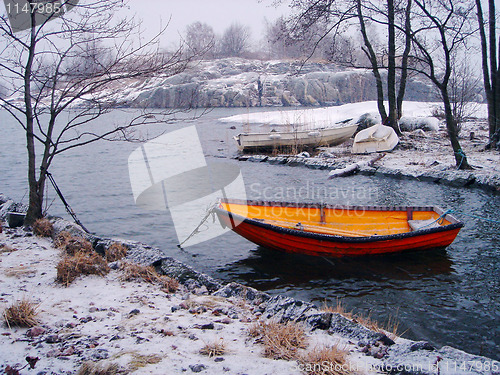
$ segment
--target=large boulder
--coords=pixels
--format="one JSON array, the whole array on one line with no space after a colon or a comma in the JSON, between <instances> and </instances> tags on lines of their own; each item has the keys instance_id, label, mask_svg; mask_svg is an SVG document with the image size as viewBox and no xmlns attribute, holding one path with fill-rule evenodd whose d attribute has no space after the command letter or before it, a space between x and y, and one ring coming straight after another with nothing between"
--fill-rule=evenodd
<instances>
[{"instance_id":1,"label":"large boulder","mask_svg":"<svg viewBox=\"0 0 500 375\"><path fill-rule=\"evenodd\" d=\"M439 120L434 117L415 117L403 116L399 121L401 131L406 131L410 132L419 129L426 131L439 131Z\"/></svg>"}]
</instances>

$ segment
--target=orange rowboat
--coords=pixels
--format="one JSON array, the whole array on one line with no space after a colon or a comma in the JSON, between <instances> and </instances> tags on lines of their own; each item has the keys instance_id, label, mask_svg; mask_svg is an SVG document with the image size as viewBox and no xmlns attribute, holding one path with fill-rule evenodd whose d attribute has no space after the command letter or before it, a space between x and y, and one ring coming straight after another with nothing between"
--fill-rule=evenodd
<instances>
[{"instance_id":1,"label":"orange rowboat","mask_svg":"<svg viewBox=\"0 0 500 375\"><path fill-rule=\"evenodd\" d=\"M322 204L251 201L223 199L218 204L215 210L222 225L228 227L248 240L265 247L286 252L322 256L356 256L395 253L407 251L443 248L451 244L464 224L448 213L437 207L419 207L341 206Z\"/></svg>"}]
</instances>

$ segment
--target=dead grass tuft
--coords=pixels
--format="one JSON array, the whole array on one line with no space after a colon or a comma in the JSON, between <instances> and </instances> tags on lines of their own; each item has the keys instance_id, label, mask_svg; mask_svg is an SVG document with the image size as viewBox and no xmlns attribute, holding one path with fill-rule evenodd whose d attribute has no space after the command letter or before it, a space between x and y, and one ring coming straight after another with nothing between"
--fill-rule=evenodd
<instances>
[{"instance_id":1,"label":"dead grass tuft","mask_svg":"<svg viewBox=\"0 0 500 375\"><path fill-rule=\"evenodd\" d=\"M88 275L93 274L103 276L107 274L110 270L110 269L103 257L96 253L87 254L82 252L78 252L73 257L66 256L57 264L57 274L56 281L57 281L67 286L79 276L82 275Z\"/></svg>"},{"instance_id":2,"label":"dead grass tuft","mask_svg":"<svg viewBox=\"0 0 500 375\"><path fill-rule=\"evenodd\" d=\"M339 347L337 344L331 347L316 347L302 355L299 356L299 360L308 375L347 375L351 373L347 364L347 359L348 351Z\"/></svg>"},{"instance_id":3,"label":"dead grass tuft","mask_svg":"<svg viewBox=\"0 0 500 375\"><path fill-rule=\"evenodd\" d=\"M18 251L18 249L10 247L9 245L4 244L0 244L0 254L4 253L8 253L16 251Z\"/></svg>"},{"instance_id":4,"label":"dead grass tuft","mask_svg":"<svg viewBox=\"0 0 500 375\"><path fill-rule=\"evenodd\" d=\"M58 248L65 248L66 244L70 241L69 240L73 238L73 237L69 232L65 231L61 231L55 238L54 241L54 245Z\"/></svg>"},{"instance_id":5,"label":"dead grass tuft","mask_svg":"<svg viewBox=\"0 0 500 375\"><path fill-rule=\"evenodd\" d=\"M133 263L128 262L124 262L121 266L123 273L120 279L123 281L144 281L152 284L156 284L160 285L161 290L167 293L173 293L178 289L179 285L178 281L172 278L163 275L159 275L156 271L153 266L143 266Z\"/></svg>"},{"instance_id":6,"label":"dead grass tuft","mask_svg":"<svg viewBox=\"0 0 500 375\"><path fill-rule=\"evenodd\" d=\"M143 355L138 353L134 353L133 355L133 359L130 361L129 366L129 370L132 372L151 364L155 364L161 362L164 358L159 355L155 354Z\"/></svg>"},{"instance_id":7,"label":"dead grass tuft","mask_svg":"<svg viewBox=\"0 0 500 375\"><path fill-rule=\"evenodd\" d=\"M226 346L223 340L219 338L219 340L209 343L205 343L205 346L200 350L200 354L208 356L210 358L218 356L220 356L226 353Z\"/></svg>"},{"instance_id":8,"label":"dead grass tuft","mask_svg":"<svg viewBox=\"0 0 500 375\"><path fill-rule=\"evenodd\" d=\"M116 242L112 244L111 244L108 249L105 250L105 257L108 262L114 262L120 260L127 255L128 248L123 245L123 244Z\"/></svg>"},{"instance_id":9,"label":"dead grass tuft","mask_svg":"<svg viewBox=\"0 0 500 375\"><path fill-rule=\"evenodd\" d=\"M66 244L63 246L64 250L67 255L73 256L79 253L92 253L95 251L94 250L91 243L87 240L83 238L75 237L71 237L71 238L67 240Z\"/></svg>"},{"instance_id":10,"label":"dead grass tuft","mask_svg":"<svg viewBox=\"0 0 500 375\"><path fill-rule=\"evenodd\" d=\"M375 332L386 334L393 340L399 336L398 330L399 326L399 323L396 318L391 317L385 326L386 327L381 327L377 321L373 320L370 314L366 316L361 314L355 314L352 312L347 311L343 305L342 301L337 299L336 307L329 306L325 303L322 308L322 311L340 314L341 315Z\"/></svg>"},{"instance_id":11,"label":"dead grass tuft","mask_svg":"<svg viewBox=\"0 0 500 375\"><path fill-rule=\"evenodd\" d=\"M95 363L95 362L88 361L83 363L76 374L77 375L108 375L125 374L125 370L121 369L119 365L115 363L103 362L99 362Z\"/></svg>"},{"instance_id":12,"label":"dead grass tuft","mask_svg":"<svg viewBox=\"0 0 500 375\"><path fill-rule=\"evenodd\" d=\"M160 355L156 354L145 355L134 351L120 351L120 352L110 357L110 359L115 360L119 360L123 363L127 361L128 363L126 370L124 373L128 374L133 372L141 368L151 364L155 364L160 362L165 358ZM130 359L128 362L127 360L130 355Z\"/></svg>"},{"instance_id":13,"label":"dead grass tuft","mask_svg":"<svg viewBox=\"0 0 500 375\"><path fill-rule=\"evenodd\" d=\"M15 277L19 278L24 277L29 277L34 275L38 272L35 268L31 268L23 265L15 267L12 267L4 271L4 274L8 277Z\"/></svg>"},{"instance_id":14,"label":"dead grass tuft","mask_svg":"<svg viewBox=\"0 0 500 375\"><path fill-rule=\"evenodd\" d=\"M16 302L4 310L3 316L5 322L9 327L13 326L26 327L31 327L35 326L39 323L38 314L38 310L39 304L33 302L28 299L24 298Z\"/></svg>"},{"instance_id":15,"label":"dead grass tuft","mask_svg":"<svg viewBox=\"0 0 500 375\"><path fill-rule=\"evenodd\" d=\"M51 237L53 233L54 227L53 229L53 224L48 219L44 218L39 218L34 222L33 227L33 231L35 235L42 237Z\"/></svg>"},{"instance_id":16,"label":"dead grass tuft","mask_svg":"<svg viewBox=\"0 0 500 375\"><path fill-rule=\"evenodd\" d=\"M342 300L337 299L336 304L335 306L329 306L325 301L321 311L339 314L349 319L353 319L353 313L346 310L343 304Z\"/></svg>"},{"instance_id":17,"label":"dead grass tuft","mask_svg":"<svg viewBox=\"0 0 500 375\"><path fill-rule=\"evenodd\" d=\"M284 324L273 321L265 322L260 321L252 325L249 330L249 334L253 337L256 337L264 346L264 353L265 357L275 359L282 359L289 360L297 358L298 349L303 349L307 347L307 339L304 328L299 324L291 322Z\"/></svg>"}]
</instances>

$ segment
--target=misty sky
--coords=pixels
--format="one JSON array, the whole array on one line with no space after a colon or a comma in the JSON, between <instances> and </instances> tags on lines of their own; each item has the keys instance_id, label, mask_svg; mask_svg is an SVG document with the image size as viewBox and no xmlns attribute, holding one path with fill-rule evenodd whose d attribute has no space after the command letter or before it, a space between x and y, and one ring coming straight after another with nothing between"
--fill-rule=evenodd
<instances>
[{"instance_id":1,"label":"misty sky","mask_svg":"<svg viewBox=\"0 0 500 375\"><path fill-rule=\"evenodd\" d=\"M170 19L169 27L162 43L179 41L179 34L183 34L187 25L196 21L200 21L211 25L217 34L221 34L231 23L236 22L251 27L252 41L257 42L262 39L265 28L265 19L271 21L283 14L288 13L288 6L282 6L278 8L272 6L273 0L187 0L175 1L155 0L131 0L129 4L132 12L136 13L144 22L143 24L147 32L157 32L161 24L165 25Z\"/></svg>"}]
</instances>

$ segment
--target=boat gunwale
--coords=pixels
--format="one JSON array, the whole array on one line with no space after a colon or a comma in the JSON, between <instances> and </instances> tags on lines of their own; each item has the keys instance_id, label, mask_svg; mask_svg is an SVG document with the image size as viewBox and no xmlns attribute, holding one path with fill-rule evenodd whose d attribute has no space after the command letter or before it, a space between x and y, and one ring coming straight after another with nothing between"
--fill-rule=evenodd
<instances>
[{"instance_id":1,"label":"boat gunwale","mask_svg":"<svg viewBox=\"0 0 500 375\"><path fill-rule=\"evenodd\" d=\"M246 136L265 135L269 135L274 133L278 134L282 133L299 134L308 134L315 131L336 130L343 129L347 129L352 127L356 127L357 129L358 125L356 124L352 124L354 125L348 125L337 127L331 127L315 128L307 130L288 131L262 132L245 132L237 134L235 137Z\"/></svg>"},{"instance_id":2,"label":"boat gunwale","mask_svg":"<svg viewBox=\"0 0 500 375\"><path fill-rule=\"evenodd\" d=\"M353 243L360 243L396 240L455 230L463 227L465 224L448 213L443 217L451 223L449 224L433 228L421 229L415 231L386 235L380 235L361 237L353 237L312 232L305 231L297 229L286 228L281 226L265 223L258 220L249 218L239 215L218 207L214 209L230 218L231 222L238 221L264 228L279 233L319 240ZM446 212L439 207L433 206L397 206L393 207L383 206L350 206L323 204L322 207L327 208L341 208L345 209L364 208L365 210L390 211L407 211L408 208L418 209L420 211L433 211L441 216ZM263 206L298 207L298 203L231 199L221 199L219 203L236 204L241 204ZM319 208L322 206L314 203L300 203L303 208Z\"/></svg>"}]
</instances>

